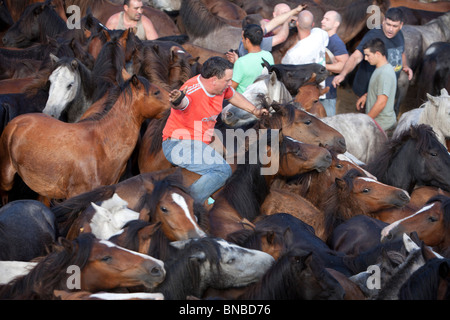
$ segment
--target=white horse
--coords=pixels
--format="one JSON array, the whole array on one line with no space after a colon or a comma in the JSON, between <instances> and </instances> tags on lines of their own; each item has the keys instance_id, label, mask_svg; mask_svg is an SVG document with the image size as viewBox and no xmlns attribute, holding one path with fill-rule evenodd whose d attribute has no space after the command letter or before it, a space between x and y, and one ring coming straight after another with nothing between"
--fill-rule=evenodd
<instances>
[{"instance_id":1,"label":"white horse","mask_svg":"<svg viewBox=\"0 0 450 320\"><path fill-rule=\"evenodd\" d=\"M441 89L441 95L436 97L429 94L427 94L428 101L423 104L418 108L403 113L398 122L398 124L393 134L393 138L396 138L400 136L402 132L409 129L411 125L422 124L427 124L432 127L439 141L446 147L446 139L450 138L450 97L446 89Z\"/></svg>"},{"instance_id":2,"label":"white horse","mask_svg":"<svg viewBox=\"0 0 450 320\"><path fill-rule=\"evenodd\" d=\"M139 218L139 213L128 208L128 203L122 199L115 193L112 198L104 201L99 206L94 203L90 203L95 210L95 213L90 222L90 226L93 234L99 239L105 240L122 231L123 226L128 222Z\"/></svg>"},{"instance_id":3,"label":"white horse","mask_svg":"<svg viewBox=\"0 0 450 320\"><path fill-rule=\"evenodd\" d=\"M49 95L45 107L42 112L60 120L61 116L65 110L67 114L67 119L61 119L67 122L73 123L78 121L82 115L92 103L92 101L95 85L89 69L76 59L64 57L60 59L52 54L50 54L51 60L55 64L55 68L49 77L50 86L49 91Z\"/></svg>"},{"instance_id":4,"label":"white horse","mask_svg":"<svg viewBox=\"0 0 450 320\"><path fill-rule=\"evenodd\" d=\"M293 99L291 95L283 83L277 79L276 72L267 73L267 69L263 68L263 74L258 77L254 82L247 87L243 94L245 97L257 107L261 107L263 103L269 105L275 102L280 104L284 104L292 101ZM235 106L230 103L223 108L221 115L222 121L232 127L239 127L256 121L257 117L252 114L241 109Z\"/></svg>"},{"instance_id":5,"label":"white horse","mask_svg":"<svg viewBox=\"0 0 450 320\"><path fill-rule=\"evenodd\" d=\"M341 133L345 139L347 147L347 152L354 156L362 162L367 163L381 150L388 139L385 133L375 122L371 117L366 114L360 113L346 113L320 119L321 120Z\"/></svg>"}]
</instances>

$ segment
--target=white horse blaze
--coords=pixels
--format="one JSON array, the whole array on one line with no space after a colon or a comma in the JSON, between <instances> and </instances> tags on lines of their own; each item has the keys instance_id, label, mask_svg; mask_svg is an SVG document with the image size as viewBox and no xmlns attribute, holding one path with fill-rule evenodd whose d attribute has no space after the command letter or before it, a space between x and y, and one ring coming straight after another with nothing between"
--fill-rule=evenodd
<instances>
[{"instance_id":1,"label":"white horse blaze","mask_svg":"<svg viewBox=\"0 0 450 320\"><path fill-rule=\"evenodd\" d=\"M191 215L190 214L188 206L184 198L180 195L176 193L172 193L172 198L175 203L182 208L187 218L192 224L199 235L202 237L206 236L205 232L198 227L197 223L193 220Z\"/></svg>"}]
</instances>

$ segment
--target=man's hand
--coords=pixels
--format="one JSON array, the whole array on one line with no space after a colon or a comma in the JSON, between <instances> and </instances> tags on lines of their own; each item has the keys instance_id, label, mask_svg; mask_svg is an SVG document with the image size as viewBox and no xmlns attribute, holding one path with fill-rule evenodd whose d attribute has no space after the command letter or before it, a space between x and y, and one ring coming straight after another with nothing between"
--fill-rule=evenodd
<instances>
[{"instance_id":1,"label":"man's hand","mask_svg":"<svg viewBox=\"0 0 450 320\"><path fill-rule=\"evenodd\" d=\"M335 76L332 82L333 87L335 88L340 85L341 82L344 81L345 78L346 77L340 74Z\"/></svg>"},{"instance_id":2,"label":"man's hand","mask_svg":"<svg viewBox=\"0 0 450 320\"><path fill-rule=\"evenodd\" d=\"M366 103L367 97L367 93L363 95L357 100L356 105L356 109L359 111L364 109Z\"/></svg>"},{"instance_id":3,"label":"man's hand","mask_svg":"<svg viewBox=\"0 0 450 320\"><path fill-rule=\"evenodd\" d=\"M411 81L413 77L413 72L411 68L407 66L404 66L402 70L404 70L402 71L408 74L408 80Z\"/></svg>"},{"instance_id":4,"label":"man's hand","mask_svg":"<svg viewBox=\"0 0 450 320\"><path fill-rule=\"evenodd\" d=\"M233 50L231 50L226 53L226 57L228 61L234 64L239 57L237 53Z\"/></svg>"},{"instance_id":5,"label":"man's hand","mask_svg":"<svg viewBox=\"0 0 450 320\"><path fill-rule=\"evenodd\" d=\"M268 115L269 113L269 111L267 109L263 108L258 108L254 107L256 108L252 111L252 114L256 116L258 118L259 118L263 115Z\"/></svg>"}]
</instances>

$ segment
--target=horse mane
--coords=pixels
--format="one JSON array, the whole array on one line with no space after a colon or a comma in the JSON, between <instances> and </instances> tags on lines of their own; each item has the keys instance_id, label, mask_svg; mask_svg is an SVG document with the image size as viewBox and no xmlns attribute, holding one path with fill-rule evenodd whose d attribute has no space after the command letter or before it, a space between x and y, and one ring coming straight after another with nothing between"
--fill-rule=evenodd
<instances>
[{"instance_id":1,"label":"horse mane","mask_svg":"<svg viewBox=\"0 0 450 320\"><path fill-rule=\"evenodd\" d=\"M227 25L227 23L221 18L211 13L209 10L201 0L184 0L181 5L179 13L182 22L185 29L194 37L204 37L213 31L217 29Z\"/></svg>"},{"instance_id":2,"label":"horse mane","mask_svg":"<svg viewBox=\"0 0 450 320\"><path fill-rule=\"evenodd\" d=\"M150 143L149 154L154 155L158 153L162 148L162 133L165 126L168 118L170 114L170 109L165 111L160 119L156 119L156 118L150 120L152 125L147 127L147 130L151 130L150 135Z\"/></svg>"},{"instance_id":3,"label":"horse mane","mask_svg":"<svg viewBox=\"0 0 450 320\"><path fill-rule=\"evenodd\" d=\"M95 238L92 234L87 233L79 236L78 238L71 242L60 237L60 242L50 254L42 258L36 266L26 275L17 278L5 285L0 286L0 298L5 299L19 299L30 300L39 299L48 300L53 299L53 290L58 289L66 289L68 276L67 269L70 265L77 265L81 270L87 264L91 249L94 242Z\"/></svg>"},{"instance_id":4,"label":"horse mane","mask_svg":"<svg viewBox=\"0 0 450 320\"><path fill-rule=\"evenodd\" d=\"M273 300L294 299L301 299L298 286L299 282L298 278L305 267L305 259L311 254L298 247L294 247L294 248L283 254L267 271L260 280L249 288L239 299Z\"/></svg>"},{"instance_id":5,"label":"horse mane","mask_svg":"<svg viewBox=\"0 0 450 320\"><path fill-rule=\"evenodd\" d=\"M149 226L150 222L139 219L134 220L130 220L121 228L126 229L125 236L121 245L122 247L138 252L139 246L139 239L138 232L145 227ZM120 235L116 234L111 237L108 241L114 242L114 239Z\"/></svg>"},{"instance_id":6,"label":"horse mane","mask_svg":"<svg viewBox=\"0 0 450 320\"><path fill-rule=\"evenodd\" d=\"M197 253L204 252L206 260L208 260L210 265L208 272L215 269L220 277L220 263L221 259L220 252L217 248L217 244L213 238L203 238L198 240L192 240L182 249L177 250L176 253L163 262L167 272L165 280L160 285L155 288L154 292L162 292L165 298L169 300L178 299L185 299L189 295L197 297L201 297L202 294L201 289L202 281L200 271L201 266L205 260L199 257ZM213 283L219 279L207 279Z\"/></svg>"},{"instance_id":7,"label":"horse mane","mask_svg":"<svg viewBox=\"0 0 450 320\"><path fill-rule=\"evenodd\" d=\"M155 216L158 206L160 200L163 195L169 190L175 188L180 190L185 193L189 194L189 190L183 183L183 177L179 170L174 173L169 175L161 180L155 182L154 188L152 192L148 197L149 216L149 220L151 223L155 223L154 219L156 218Z\"/></svg>"},{"instance_id":8,"label":"horse mane","mask_svg":"<svg viewBox=\"0 0 450 320\"><path fill-rule=\"evenodd\" d=\"M271 108L275 110L275 112L267 115L262 115L259 121L256 122L256 126L263 128L269 128L276 129L274 128L280 129L282 126L282 122L283 118L287 117L287 122L286 126L289 126L293 124L296 118L295 111L299 109L295 103L289 103L281 104L273 101L270 105L264 98L263 100L261 96L261 103L262 107L268 110Z\"/></svg>"},{"instance_id":9,"label":"horse mane","mask_svg":"<svg viewBox=\"0 0 450 320\"><path fill-rule=\"evenodd\" d=\"M383 149L365 166L365 170L366 170L375 176L381 181L385 181L384 177L389 174L389 169L392 164L393 159L398 156L399 150L411 139L416 141L416 151L421 154L430 146L438 142L435 134L431 126L424 124L418 125L411 125L409 130L403 131L397 138L393 138L386 142Z\"/></svg>"},{"instance_id":10,"label":"horse mane","mask_svg":"<svg viewBox=\"0 0 450 320\"><path fill-rule=\"evenodd\" d=\"M245 159L245 163L238 164L235 171L225 184L220 194L223 195L227 202L244 218L247 218L250 222L260 214L260 207L266 197L270 192L270 188L267 184L264 176L260 174L261 164L258 158L256 164L247 163L250 158L249 151L257 152L251 146L244 154ZM280 155L284 155L286 146L282 143L280 147ZM271 145L271 134L267 133L267 145ZM256 147L260 149L259 143L255 142Z\"/></svg>"},{"instance_id":11,"label":"horse mane","mask_svg":"<svg viewBox=\"0 0 450 320\"><path fill-rule=\"evenodd\" d=\"M131 101L133 94L132 88L130 84L132 83L134 77L138 78L140 83L143 85L146 92L148 95L150 88L151 84L146 78L139 76L134 76L127 80L120 85L114 85L107 93L107 97L103 104L103 109L99 112L93 114L88 117L83 119L77 122L88 121L97 121L103 118L113 107L116 104L119 97L123 96L124 100L124 104L127 104Z\"/></svg>"},{"instance_id":12,"label":"horse mane","mask_svg":"<svg viewBox=\"0 0 450 320\"><path fill-rule=\"evenodd\" d=\"M363 175L358 169L350 169L342 179L336 178L335 182L332 186L328 188L323 197L323 201L319 204L319 208L323 211L324 215L325 234L330 235L336 226L347 220L353 216L360 214L364 214L357 203L353 198L348 196L353 188L353 182L355 178L363 176Z\"/></svg>"},{"instance_id":13,"label":"horse mane","mask_svg":"<svg viewBox=\"0 0 450 320\"><path fill-rule=\"evenodd\" d=\"M94 97L94 101L98 100L106 93L108 89L117 85L122 86L125 82L122 75L122 70L125 66L125 54L124 49L120 44L119 39L121 37L113 37L111 40L104 44L96 59L92 72L97 82L97 93Z\"/></svg>"},{"instance_id":14,"label":"horse mane","mask_svg":"<svg viewBox=\"0 0 450 320\"><path fill-rule=\"evenodd\" d=\"M170 91L168 70L169 66L168 56L163 54L164 50L159 50L159 46L157 44L151 45L153 46L145 45L143 51L143 60L139 72L146 75L146 76L151 82L156 83L165 89Z\"/></svg>"},{"instance_id":15,"label":"horse mane","mask_svg":"<svg viewBox=\"0 0 450 320\"><path fill-rule=\"evenodd\" d=\"M450 268L450 264L448 259L440 259L436 258L428 261L421 267L413 273L400 289L398 295L399 300L437 300L437 294L441 277L440 272L441 268ZM448 279L444 279L447 283L447 290L444 299L446 300L450 299L450 293Z\"/></svg>"}]
</instances>

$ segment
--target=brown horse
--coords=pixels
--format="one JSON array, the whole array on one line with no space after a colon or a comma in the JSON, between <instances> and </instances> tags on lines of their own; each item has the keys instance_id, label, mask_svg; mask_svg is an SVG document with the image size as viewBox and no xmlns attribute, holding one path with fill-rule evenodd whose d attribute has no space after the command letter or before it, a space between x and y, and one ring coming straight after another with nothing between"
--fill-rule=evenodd
<instances>
[{"instance_id":1,"label":"brown horse","mask_svg":"<svg viewBox=\"0 0 450 320\"><path fill-rule=\"evenodd\" d=\"M330 87L322 88L314 82L305 84L300 87L297 94L294 99L294 101L299 103L304 109L319 118L323 118L327 116L325 109L321 102L319 100L320 96L327 93Z\"/></svg>"},{"instance_id":2,"label":"brown horse","mask_svg":"<svg viewBox=\"0 0 450 320\"><path fill-rule=\"evenodd\" d=\"M289 138L284 137L281 143L279 159L279 170L274 173L263 175L260 173L261 165L239 165L231 177L220 191L214 196L215 202L208 214L209 218L209 233L215 236L225 238L227 234L243 228L247 228L254 219L261 214L261 206L270 190L270 185L275 177L288 177L305 172L313 170L317 170L322 171L331 164L331 158L329 152L325 149L317 146L300 143Z\"/></svg>"},{"instance_id":3,"label":"brown horse","mask_svg":"<svg viewBox=\"0 0 450 320\"><path fill-rule=\"evenodd\" d=\"M7 284L0 287L0 298L5 299L43 299L47 300L54 299L53 290L70 290L67 285L72 283L74 289L83 290L93 292L140 285L153 288L163 281L166 273L162 262L152 257L136 253L117 246L110 242L97 240L92 234L84 234L72 242L60 237L60 247L43 258L28 274L15 279ZM78 279L74 280L75 265L81 272Z\"/></svg>"},{"instance_id":4,"label":"brown horse","mask_svg":"<svg viewBox=\"0 0 450 320\"><path fill-rule=\"evenodd\" d=\"M146 118L160 117L163 111L169 108L167 95L157 87L151 84L144 78L133 76L113 99L114 103L112 108L100 119L85 121L77 123L64 123L42 114L29 114L18 117L8 124L1 138L1 148L0 165L1 177L0 188L4 191L11 190L14 179L14 174L18 173L29 187L42 196L58 199L69 198L78 194L91 190L97 186L117 183L137 142L141 125Z\"/></svg>"},{"instance_id":5,"label":"brown horse","mask_svg":"<svg viewBox=\"0 0 450 320\"><path fill-rule=\"evenodd\" d=\"M450 197L439 195L430 199L427 204L415 213L401 220L396 221L383 229L381 234L383 240L387 239L391 240L403 235L403 233L409 234L414 231L418 234L419 238L426 244L434 248L438 253L443 255L448 259L450 256L449 247L450 249L450 228Z\"/></svg>"},{"instance_id":6,"label":"brown horse","mask_svg":"<svg viewBox=\"0 0 450 320\"><path fill-rule=\"evenodd\" d=\"M364 177L358 170L352 169L341 179L336 179L335 183L325 192L323 200L319 205L319 209L324 213L324 232L323 239L327 239L336 227L343 222L356 215L367 215L376 218L378 212L387 208L404 206L409 202L410 198L407 192L403 190L377 181L371 178Z\"/></svg>"}]
</instances>

